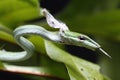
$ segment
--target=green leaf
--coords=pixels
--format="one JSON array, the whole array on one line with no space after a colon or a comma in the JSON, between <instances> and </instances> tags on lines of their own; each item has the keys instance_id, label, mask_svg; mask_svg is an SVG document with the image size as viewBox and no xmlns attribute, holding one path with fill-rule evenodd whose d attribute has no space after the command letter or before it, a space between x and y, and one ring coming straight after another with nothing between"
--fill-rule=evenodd
<instances>
[{"instance_id":1,"label":"green leaf","mask_svg":"<svg viewBox=\"0 0 120 80\"><path fill-rule=\"evenodd\" d=\"M60 49L54 45L50 42L45 40L45 45L48 56L52 59L56 61L64 63L66 66L71 80L104 80L105 78L100 72L100 67L97 65L82 59L76 57L71 55L68 53Z\"/></svg>"},{"instance_id":2,"label":"green leaf","mask_svg":"<svg viewBox=\"0 0 120 80\"><path fill-rule=\"evenodd\" d=\"M2 31L0 31L0 39L13 43L15 43L13 36Z\"/></svg>"},{"instance_id":3,"label":"green leaf","mask_svg":"<svg viewBox=\"0 0 120 80\"><path fill-rule=\"evenodd\" d=\"M69 80L69 74L68 76L67 71L65 65L63 63L59 63L55 61L50 59L49 57L44 55L45 56L41 56L40 59L40 63L42 67L47 68L47 73L51 74L52 75L63 79L64 80ZM45 70L45 72L46 72L46 71Z\"/></svg>"},{"instance_id":4,"label":"green leaf","mask_svg":"<svg viewBox=\"0 0 120 80\"><path fill-rule=\"evenodd\" d=\"M12 35L13 34L11 30L3 25L1 23L0 26L0 39L13 43L15 43L14 40L14 39Z\"/></svg>"},{"instance_id":5,"label":"green leaf","mask_svg":"<svg viewBox=\"0 0 120 80\"><path fill-rule=\"evenodd\" d=\"M36 36L34 35L30 37L29 40L34 44L36 51L40 52L41 53L46 53L44 45L44 41L40 36Z\"/></svg>"},{"instance_id":6,"label":"green leaf","mask_svg":"<svg viewBox=\"0 0 120 80\"><path fill-rule=\"evenodd\" d=\"M0 0L0 22L4 25L5 25L10 28L13 29L15 28L26 21L34 19L39 17L40 15L39 11L40 11L39 5L38 2L39 4L38 0Z\"/></svg>"}]
</instances>

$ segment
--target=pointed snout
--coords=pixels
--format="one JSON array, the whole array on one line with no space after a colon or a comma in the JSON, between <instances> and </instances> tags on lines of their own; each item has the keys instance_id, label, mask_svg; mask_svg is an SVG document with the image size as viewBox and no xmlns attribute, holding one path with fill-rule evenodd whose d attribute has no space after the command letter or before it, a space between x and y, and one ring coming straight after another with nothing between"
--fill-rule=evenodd
<instances>
[{"instance_id":1,"label":"pointed snout","mask_svg":"<svg viewBox=\"0 0 120 80\"><path fill-rule=\"evenodd\" d=\"M85 45L84 47L89 48L87 49L95 50L101 47L100 45L93 40L89 38L87 38L89 39L83 42Z\"/></svg>"}]
</instances>

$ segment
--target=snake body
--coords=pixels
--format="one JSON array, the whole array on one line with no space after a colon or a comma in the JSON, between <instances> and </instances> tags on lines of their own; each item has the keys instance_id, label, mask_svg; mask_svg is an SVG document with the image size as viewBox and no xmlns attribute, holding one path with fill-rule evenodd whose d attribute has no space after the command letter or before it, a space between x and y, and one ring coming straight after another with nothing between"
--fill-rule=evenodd
<instances>
[{"instance_id":1,"label":"snake body","mask_svg":"<svg viewBox=\"0 0 120 80\"><path fill-rule=\"evenodd\" d=\"M85 47L92 50L98 49L104 53L106 55L110 57L105 51L101 49L101 46L87 36L83 34L78 33L70 31L66 25L66 24L63 23L57 20L45 9L43 9L43 13L46 18L47 22L48 23L50 27L57 28L59 28L59 31L55 32L49 31L40 26L34 25L24 25L19 27L15 29L13 33L14 33L14 35L15 41L26 51L18 52L9 52L2 50L0 52L0 60L5 61L15 62L16 61L23 61L31 57L34 52L35 49L33 44L23 36L26 35L37 35L43 37L43 38L54 42L67 44L69 45L73 45L78 46Z\"/></svg>"},{"instance_id":2,"label":"snake body","mask_svg":"<svg viewBox=\"0 0 120 80\"><path fill-rule=\"evenodd\" d=\"M45 29L39 26L35 25L25 25L23 26L18 28L14 30L14 37L16 41L25 51L19 52L14 52L0 51L0 60L4 61L8 61L12 62L17 61L23 61L31 57L31 56L34 52L35 48L34 50L34 46L30 41L23 37L23 36L27 34L27 35L29 34L38 35L48 40L56 42L61 42L61 39L59 35L58 34L60 33L56 32L52 32L48 31Z\"/></svg>"}]
</instances>

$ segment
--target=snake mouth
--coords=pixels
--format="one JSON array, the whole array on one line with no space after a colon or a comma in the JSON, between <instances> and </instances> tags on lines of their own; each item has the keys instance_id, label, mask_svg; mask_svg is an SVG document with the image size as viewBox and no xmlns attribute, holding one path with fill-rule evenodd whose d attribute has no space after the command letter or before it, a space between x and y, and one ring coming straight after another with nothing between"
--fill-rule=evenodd
<instances>
[{"instance_id":1,"label":"snake mouth","mask_svg":"<svg viewBox=\"0 0 120 80\"><path fill-rule=\"evenodd\" d=\"M89 39L91 42L92 43L96 46L96 49L110 58L112 58L109 54L102 49L100 45L91 39L89 37Z\"/></svg>"},{"instance_id":2,"label":"snake mouth","mask_svg":"<svg viewBox=\"0 0 120 80\"><path fill-rule=\"evenodd\" d=\"M112 58L109 54L100 47L98 48L96 49L110 58Z\"/></svg>"}]
</instances>

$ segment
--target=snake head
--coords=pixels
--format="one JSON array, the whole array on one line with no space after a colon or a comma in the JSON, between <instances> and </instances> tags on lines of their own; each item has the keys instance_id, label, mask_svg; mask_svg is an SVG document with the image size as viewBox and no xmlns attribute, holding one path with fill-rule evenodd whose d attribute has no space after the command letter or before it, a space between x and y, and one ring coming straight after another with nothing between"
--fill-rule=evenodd
<instances>
[{"instance_id":1,"label":"snake head","mask_svg":"<svg viewBox=\"0 0 120 80\"><path fill-rule=\"evenodd\" d=\"M63 32L65 33L61 34L64 38L65 42L68 44L77 46L84 47L91 50L96 51L94 50L99 50L106 55L111 58L111 56L106 53L97 42L96 42L89 37L83 34L69 31L65 31Z\"/></svg>"}]
</instances>

